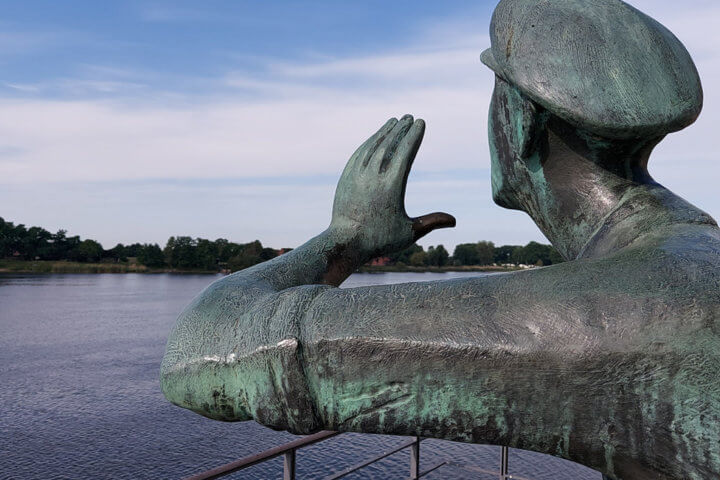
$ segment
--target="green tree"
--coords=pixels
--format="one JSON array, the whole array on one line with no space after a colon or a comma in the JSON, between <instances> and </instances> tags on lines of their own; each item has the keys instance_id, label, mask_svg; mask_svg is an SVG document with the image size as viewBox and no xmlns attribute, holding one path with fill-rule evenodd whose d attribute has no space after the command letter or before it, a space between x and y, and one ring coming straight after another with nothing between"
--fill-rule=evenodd
<instances>
[{"instance_id":1,"label":"green tree","mask_svg":"<svg viewBox=\"0 0 720 480\"><path fill-rule=\"evenodd\" d=\"M0 216L0 258L7 257L12 255L11 238L11 233L14 227L13 222L7 222Z\"/></svg>"},{"instance_id":2,"label":"green tree","mask_svg":"<svg viewBox=\"0 0 720 480\"><path fill-rule=\"evenodd\" d=\"M104 258L110 258L117 262L125 262L128 260L127 256L125 252L125 248L123 244L119 243L114 247L104 252Z\"/></svg>"},{"instance_id":3,"label":"green tree","mask_svg":"<svg viewBox=\"0 0 720 480\"><path fill-rule=\"evenodd\" d=\"M426 264L433 266L444 266L448 264L449 258L449 254L442 244L434 248L430 247L427 253Z\"/></svg>"},{"instance_id":4,"label":"green tree","mask_svg":"<svg viewBox=\"0 0 720 480\"><path fill-rule=\"evenodd\" d=\"M22 248L22 241L26 234L26 230L24 225L20 224L16 226L11 222L6 222L0 218L0 252L3 257L7 257L12 256Z\"/></svg>"},{"instance_id":5,"label":"green tree","mask_svg":"<svg viewBox=\"0 0 720 480\"><path fill-rule=\"evenodd\" d=\"M515 265L522 264L527 264L527 256L525 250L523 246L517 246L512 250L511 260Z\"/></svg>"},{"instance_id":6,"label":"green tree","mask_svg":"<svg viewBox=\"0 0 720 480\"><path fill-rule=\"evenodd\" d=\"M495 248L493 242L484 241L480 241L476 243L460 244L456 246L453 255L453 262L457 265L491 265L494 261L494 252Z\"/></svg>"},{"instance_id":7,"label":"green tree","mask_svg":"<svg viewBox=\"0 0 720 480\"><path fill-rule=\"evenodd\" d=\"M68 259L70 251L68 241L65 230L60 229L54 234L52 234L49 242L50 244L46 259L51 260L57 260Z\"/></svg>"},{"instance_id":8,"label":"green tree","mask_svg":"<svg viewBox=\"0 0 720 480\"><path fill-rule=\"evenodd\" d=\"M473 243L469 243L467 244L460 244L455 247L453 254L453 260L456 265L479 265L478 245Z\"/></svg>"},{"instance_id":9,"label":"green tree","mask_svg":"<svg viewBox=\"0 0 720 480\"><path fill-rule=\"evenodd\" d=\"M218 262L227 262L232 255L237 253L235 252L231 252L230 245L232 244L226 239L220 238L215 240L215 245L217 249L217 254Z\"/></svg>"},{"instance_id":10,"label":"green tree","mask_svg":"<svg viewBox=\"0 0 720 480\"><path fill-rule=\"evenodd\" d=\"M477 243L478 265L492 265L494 262L494 255L495 247L493 242L485 241L481 241Z\"/></svg>"},{"instance_id":11,"label":"green tree","mask_svg":"<svg viewBox=\"0 0 720 480\"><path fill-rule=\"evenodd\" d=\"M124 247L123 252L123 256L127 258L128 257L138 257L141 251L144 247L144 245L139 243L134 243Z\"/></svg>"},{"instance_id":12,"label":"green tree","mask_svg":"<svg viewBox=\"0 0 720 480\"><path fill-rule=\"evenodd\" d=\"M48 252L48 243L52 235L45 229L38 227L32 227L26 230L26 235L20 241L20 246L19 250L26 260L33 260L37 258L41 258Z\"/></svg>"},{"instance_id":13,"label":"green tree","mask_svg":"<svg viewBox=\"0 0 720 480\"><path fill-rule=\"evenodd\" d=\"M82 261L81 259L82 255L79 249L81 242L82 242L79 236L75 236L69 237L66 236L62 244L62 249L64 253L60 255L59 259L64 259L72 261Z\"/></svg>"},{"instance_id":14,"label":"green tree","mask_svg":"<svg viewBox=\"0 0 720 480\"><path fill-rule=\"evenodd\" d=\"M217 264L219 260L219 256L218 247L215 242L199 238L196 240L197 250L196 255L197 267L207 270L214 270L217 268Z\"/></svg>"},{"instance_id":15,"label":"green tree","mask_svg":"<svg viewBox=\"0 0 720 480\"><path fill-rule=\"evenodd\" d=\"M164 250L166 261L172 268L188 269L197 268L198 263L197 258L196 241L190 237L186 236L181 236L177 237L170 237Z\"/></svg>"},{"instance_id":16,"label":"green tree","mask_svg":"<svg viewBox=\"0 0 720 480\"><path fill-rule=\"evenodd\" d=\"M388 258L390 258L391 263L411 264L411 256L416 253L424 252L423 247L416 244L414 244L409 247L403 250L388 255Z\"/></svg>"},{"instance_id":17,"label":"green tree","mask_svg":"<svg viewBox=\"0 0 720 480\"><path fill-rule=\"evenodd\" d=\"M550 250L549 258L551 262L550 264L554 264L563 263L565 260L560 254L554 247L551 247L551 252Z\"/></svg>"},{"instance_id":18,"label":"green tree","mask_svg":"<svg viewBox=\"0 0 720 480\"><path fill-rule=\"evenodd\" d=\"M80 242L75 249L75 260L82 262L96 262L101 259L104 251L100 243L90 239L88 239Z\"/></svg>"},{"instance_id":19,"label":"green tree","mask_svg":"<svg viewBox=\"0 0 720 480\"><path fill-rule=\"evenodd\" d=\"M512 254L513 262L519 264L546 266L551 265L554 263L559 263L563 261L558 252L551 246L532 241L523 247L515 247Z\"/></svg>"},{"instance_id":20,"label":"green tree","mask_svg":"<svg viewBox=\"0 0 720 480\"><path fill-rule=\"evenodd\" d=\"M278 256L278 251L274 249L265 247L261 250L260 257L263 261L265 261L269 260Z\"/></svg>"},{"instance_id":21,"label":"green tree","mask_svg":"<svg viewBox=\"0 0 720 480\"><path fill-rule=\"evenodd\" d=\"M263 256L263 250L264 250L260 241L257 240L247 244L241 245L240 252L232 257L228 261L228 267L231 271L235 271L244 269L264 261Z\"/></svg>"},{"instance_id":22,"label":"green tree","mask_svg":"<svg viewBox=\"0 0 720 480\"><path fill-rule=\"evenodd\" d=\"M500 265L514 263L513 257L513 253L516 248L522 248L518 246L508 245L504 245L502 246L494 248L493 257L493 262Z\"/></svg>"},{"instance_id":23,"label":"green tree","mask_svg":"<svg viewBox=\"0 0 720 480\"><path fill-rule=\"evenodd\" d=\"M427 253L421 250L415 252L411 254L408 260L409 264L413 266L425 266L426 262Z\"/></svg>"},{"instance_id":24,"label":"green tree","mask_svg":"<svg viewBox=\"0 0 720 480\"><path fill-rule=\"evenodd\" d=\"M165 255L159 245L155 244L144 244L137 255L138 262L146 266L153 268L160 268L165 266Z\"/></svg>"}]
</instances>

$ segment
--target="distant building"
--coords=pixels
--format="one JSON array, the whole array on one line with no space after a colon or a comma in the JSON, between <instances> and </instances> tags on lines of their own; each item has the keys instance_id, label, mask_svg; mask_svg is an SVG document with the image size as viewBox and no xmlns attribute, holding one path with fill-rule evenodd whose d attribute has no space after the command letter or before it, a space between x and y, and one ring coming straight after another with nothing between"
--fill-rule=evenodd
<instances>
[{"instance_id":1,"label":"distant building","mask_svg":"<svg viewBox=\"0 0 720 480\"><path fill-rule=\"evenodd\" d=\"M385 256L386 257L380 257L373 259L369 262L368 261L367 265L372 266L386 266L390 264L391 263L391 259L390 258Z\"/></svg>"}]
</instances>

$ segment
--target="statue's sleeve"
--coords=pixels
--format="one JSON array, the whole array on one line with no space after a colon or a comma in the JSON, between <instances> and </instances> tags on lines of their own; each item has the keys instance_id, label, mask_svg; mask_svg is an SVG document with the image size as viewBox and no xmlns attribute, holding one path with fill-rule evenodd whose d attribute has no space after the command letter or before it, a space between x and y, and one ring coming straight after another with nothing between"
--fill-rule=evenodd
<instances>
[{"instance_id":1,"label":"statue's sleeve","mask_svg":"<svg viewBox=\"0 0 720 480\"><path fill-rule=\"evenodd\" d=\"M595 347L606 334L604 327L591 325L585 320L591 309L584 298L567 293L562 286L552 287L557 275L549 275L550 269L448 281L341 289L315 285L304 285L275 291L262 279L249 281L241 276L228 277L206 289L181 315L169 340L161 371L163 391L171 402L212 418L233 421L254 419L268 426L304 433L319 429L369 430L362 423L369 413L402 413L394 427L377 423L378 431L402 431L422 424L442 421L451 409L470 413L478 411L472 403L453 403L476 396L476 384L465 381L499 362L502 367L522 361L536 362L541 354L557 359ZM433 405L416 411L405 405ZM452 393L437 396L442 390Z\"/></svg>"},{"instance_id":2,"label":"statue's sleeve","mask_svg":"<svg viewBox=\"0 0 720 480\"><path fill-rule=\"evenodd\" d=\"M312 302L302 321L300 335L307 386L320 425L326 429L423 436L478 442L510 443L507 436L517 431L510 423L521 421L546 421L552 433L536 446L541 452L553 447L573 420L556 414L557 402L569 402L567 382L593 381L573 373L601 368L605 341L612 332L587 320L601 300L589 296L575 296L553 290L551 281L560 279L539 271L450 281L324 291Z\"/></svg>"}]
</instances>

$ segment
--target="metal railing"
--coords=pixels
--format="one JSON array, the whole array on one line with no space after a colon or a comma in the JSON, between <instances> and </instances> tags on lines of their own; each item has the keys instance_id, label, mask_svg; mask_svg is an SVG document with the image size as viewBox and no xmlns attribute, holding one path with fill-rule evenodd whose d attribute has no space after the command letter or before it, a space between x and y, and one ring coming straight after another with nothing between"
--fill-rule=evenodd
<instances>
[{"instance_id":1,"label":"metal railing","mask_svg":"<svg viewBox=\"0 0 720 480\"><path fill-rule=\"evenodd\" d=\"M283 455L283 480L295 480L296 466L296 450L328 439L341 434L339 432L327 431L322 431L270 449L186 478L185 480L201 480L216 479ZM524 477L509 474L508 462L509 452L508 447L501 447L500 471L495 471L448 461L441 461L420 472L420 444L423 439L419 437L412 437L403 443L376 456L356 464L341 471L328 475L324 480L335 480L343 477L407 448L410 448L409 480L416 480L444 466L450 466L474 472L495 475L501 480L531 480Z\"/></svg>"}]
</instances>

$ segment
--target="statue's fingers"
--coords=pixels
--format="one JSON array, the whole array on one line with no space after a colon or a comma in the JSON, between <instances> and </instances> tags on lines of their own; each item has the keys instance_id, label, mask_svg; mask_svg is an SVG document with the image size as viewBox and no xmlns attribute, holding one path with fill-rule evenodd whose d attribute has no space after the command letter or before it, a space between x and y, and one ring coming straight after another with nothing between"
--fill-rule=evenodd
<instances>
[{"instance_id":1,"label":"statue's fingers","mask_svg":"<svg viewBox=\"0 0 720 480\"><path fill-rule=\"evenodd\" d=\"M404 198L405 190L409 173L414 160L421 145L425 130L425 123L422 119L418 119L412 125L408 132L400 142L392 158L392 162L388 168L389 172L395 179L401 201Z\"/></svg>"},{"instance_id":2,"label":"statue's fingers","mask_svg":"<svg viewBox=\"0 0 720 480\"><path fill-rule=\"evenodd\" d=\"M397 123L375 151L370 159L365 163L370 170L379 173L385 170L393 155L400 141L405 135L412 125L414 118L410 115L404 115Z\"/></svg>"},{"instance_id":3,"label":"statue's fingers","mask_svg":"<svg viewBox=\"0 0 720 480\"><path fill-rule=\"evenodd\" d=\"M413 221L412 227L413 233L413 238L415 241L421 238L435 229L446 228L450 228L456 226L456 219L451 215L441 212L436 212L412 219Z\"/></svg>"},{"instance_id":4,"label":"statue's fingers","mask_svg":"<svg viewBox=\"0 0 720 480\"><path fill-rule=\"evenodd\" d=\"M373 135L360 146L353 155L348 163L350 165L357 167L366 166L369 160L373 154L382 143L399 121L395 118L391 118Z\"/></svg>"}]
</instances>

